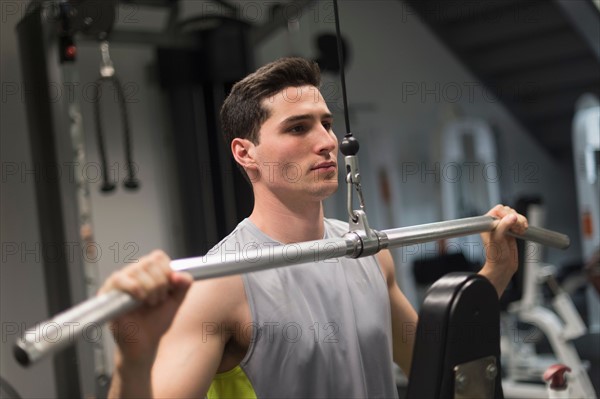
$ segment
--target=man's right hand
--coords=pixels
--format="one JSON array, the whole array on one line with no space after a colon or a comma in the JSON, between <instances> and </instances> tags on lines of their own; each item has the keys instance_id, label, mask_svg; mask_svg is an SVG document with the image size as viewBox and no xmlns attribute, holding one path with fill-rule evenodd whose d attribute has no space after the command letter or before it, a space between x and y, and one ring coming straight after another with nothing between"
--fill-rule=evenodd
<instances>
[{"instance_id":1,"label":"man's right hand","mask_svg":"<svg viewBox=\"0 0 600 399\"><path fill-rule=\"evenodd\" d=\"M118 349L116 361L122 365L128 367L147 369L152 367L160 339L169 328L177 311L193 281L192 276L187 273L173 271L170 267L170 258L163 252L157 250L146 256L140 258L139 262L130 265L112 274L97 293L101 294L115 289L127 292L135 298L143 302L142 306L112 321L110 327L113 333Z\"/></svg>"}]
</instances>

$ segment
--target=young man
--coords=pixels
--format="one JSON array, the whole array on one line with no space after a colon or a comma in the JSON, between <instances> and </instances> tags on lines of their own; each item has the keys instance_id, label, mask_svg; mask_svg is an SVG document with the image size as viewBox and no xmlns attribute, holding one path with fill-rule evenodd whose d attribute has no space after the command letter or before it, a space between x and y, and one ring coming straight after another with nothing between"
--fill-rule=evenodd
<instances>
[{"instance_id":1,"label":"young man","mask_svg":"<svg viewBox=\"0 0 600 399\"><path fill-rule=\"evenodd\" d=\"M110 397L205 397L276 397L304 398L313 397L396 397L392 368L395 361L407 374L410 370L417 314L397 286L392 258L388 251L356 260L344 258L191 283L190 275L170 271L168 257L159 250L109 277L101 290L122 289L145 302L145 306L114 321L112 325L118 345L115 370L110 393ZM210 252L225 255L260 246L267 249L276 245L340 236L349 230L345 223L324 218L322 201L337 189L337 158L338 142L332 130L332 116L319 90L320 76L317 64L300 58L286 58L264 66L235 85L222 108L222 126L234 157L251 182L254 192L255 204L252 214ZM527 227L526 219L508 207L498 206L488 213L501 218L497 230L482 237L487 246L494 249L480 273L487 277L501 294L517 267L515 240L503 234L509 229L522 233ZM118 333L132 328L136 326L136 334L130 338Z\"/></svg>"}]
</instances>

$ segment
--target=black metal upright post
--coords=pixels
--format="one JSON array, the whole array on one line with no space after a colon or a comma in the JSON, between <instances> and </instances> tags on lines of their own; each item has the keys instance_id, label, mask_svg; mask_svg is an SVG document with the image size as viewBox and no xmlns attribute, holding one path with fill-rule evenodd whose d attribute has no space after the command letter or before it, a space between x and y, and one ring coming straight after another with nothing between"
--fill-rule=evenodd
<instances>
[{"instance_id":1,"label":"black metal upright post","mask_svg":"<svg viewBox=\"0 0 600 399\"><path fill-rule=\"evenodd\" d=\"M72 160L73 152L68 125L68 115L64 102L51 96L50 87L61 84L60 37L56 28L57 20L51 19L40 4L28 12L17 25L17 31L25 105L33 164L29 168L35 170L34 181L41 242L39 248L41 252L40 260L44 275L48 314L53 315L63 311L86 298L83 264L79 256L70 256L68 243L79 242L79 224L78 220L75 182L69 180L68 173L62 173L62 169L68 166ZM93 375L93 354L91 348L81 344L54 356L52 360L57 398L76 398L91 395L93 389L85 389L81 375Z\"/></svg>"},{"instance_id":2,"label":"black metal upright post","mask_svg":"<svg viewBox=\"0 0 600 399\"><path fill-rule=\"evenodd\" d=\"M174 136L181 201L185 213L183 218L185 243L184 256L202 255L234 228L239 221L250 214L253 204L251 187L236 168L228 146L222 138L218 121L219 110L232 85L251 71L251 58L247 41L248 24L227 17L216 21L217 27L207 30L189 30L187 34L195 39L197 46L181 48L159 48L157 57L161 84L169 99ZM189 21L188 26L196 21Z\"/></svg>"}]
</instances>

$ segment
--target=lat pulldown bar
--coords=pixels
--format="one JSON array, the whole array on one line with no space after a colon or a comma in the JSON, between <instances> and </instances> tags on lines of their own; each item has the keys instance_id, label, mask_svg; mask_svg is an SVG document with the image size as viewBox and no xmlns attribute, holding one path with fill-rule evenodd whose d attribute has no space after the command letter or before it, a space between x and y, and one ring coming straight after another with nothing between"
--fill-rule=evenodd
<instances>
[{"instance_id":1,"label":"lat pulldown bar","mask_svg":"<svg viewBox=\"0 0 600 399\"><path fill-rule=\"evenodd\" d=\"M351 231L342 237L288 244L265 248L258 247L233 254L209 254L205 256L174 260L169 264L173 270L185 271L191 274L195 280L199 280L270 269L308 262L320 261L344 256L354 258L372 255L386 248L393 248L434 241L442 239L491 231L496 228L498 220L490 216L474 217L379 231L368 229ZM141 303L128 294L121 291L116 290L92 298L26 331L14 346L14 354L20 364L27 365L34 363L47 355L68 347L92 325L100 325L141 305ZM523 235L508 233L518 238L562 249L568 248L570 241L568 236L542 228L530 226Z\"/></svg>"}]
</instances>

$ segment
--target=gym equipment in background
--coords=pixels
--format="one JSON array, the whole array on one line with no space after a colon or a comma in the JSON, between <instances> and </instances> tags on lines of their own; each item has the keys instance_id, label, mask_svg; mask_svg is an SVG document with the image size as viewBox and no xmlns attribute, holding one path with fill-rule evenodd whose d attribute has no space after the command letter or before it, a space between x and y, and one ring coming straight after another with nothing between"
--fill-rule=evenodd
<instances>
[{"instance_id":1,"label":"gym equipment in background","mask_svg":"<svg viewBox=\"0 0 600 399\"><path fill-rule=\"evenodd\" d=\"M544 263L542 257L543 249L538 243L526 242L524 254L522 294L521 299L510 304L506 313L502 314L502 362L505 375L502 382L505 396L509 398L547 398L547 388L542 384L542 376L551 365L558 363L568 366L571 370L568 378L570 392L574 398L595 399L596 395L585 366L572 341L586 334L586 327L573 303L571 297L559 286L554 277L556 270L554 266ZM530 227L543 225L543 208L537 204L529 204L527 212ZM542 333L548 340L552 349L552 354L541 354L536 352L535 344L539 339L538 333ZM553 309L547 308L543 295L543 286L548 286L552 294L551 305ZM529 325L527 329L520 328L523 322Z\"/></svg>"},{"instance_id":2,"label":"gym equipment in background","mask_svg":"<svg viewBox=\"0 0 600 399\"><path fill-rule=\"evenodd\" d=\"M580 233L582 245L582 258L584 264L589 264L599 257L600 249L600 129L600 103L597 97L591 94L586 94L579 99L576 105L576 112L573 122L572 132L574 165L579 215ZM591 284L587 290L586 295L588 306L588 326L591 333L600 333L600 293ZM600 280L600 267L590 265L590 278Z\"/></svg>"},{"instance_id":3,"label":"gym equipment in background","mask_svg":"<svg viewBox=\"0 0 600 399\"><path fill-rule=\"evenodd\" d=\"M442 219L447 220L468 217L482 214L497 204L501 203L499 175L496 146L493 132L488 123L481 119L473 118L461 118L449 123L443 130L441 139L442 163L441 168L442 172L441 187ZM485 262L483 251L472 251L472 243L468 242L466 238L457 238L447 241L444 247L451 249L449 252L461 251L470 254L467 258L469 262L480 264Z\"/></svg>"}]
</instances>

